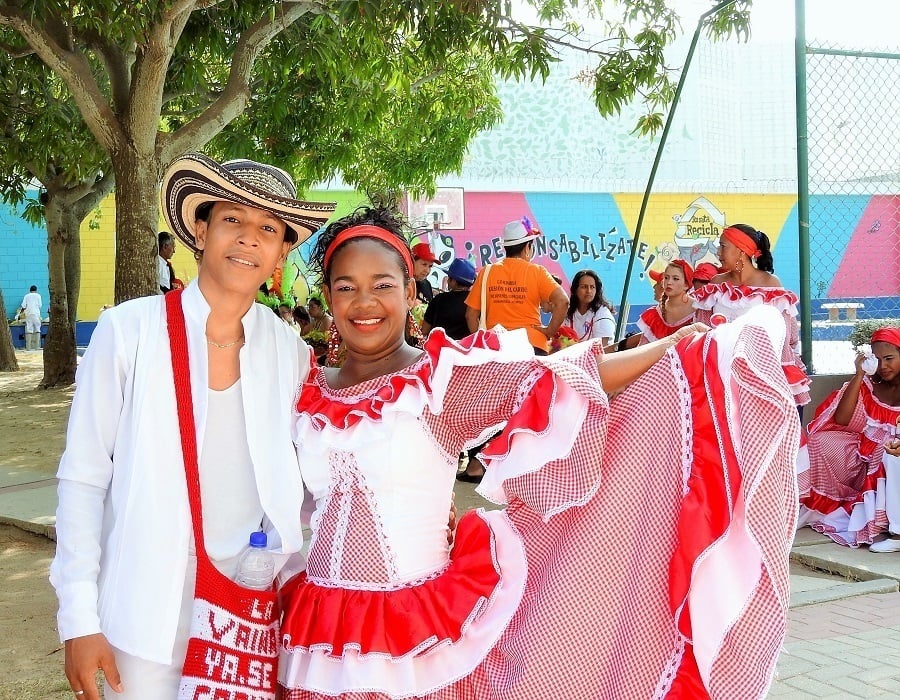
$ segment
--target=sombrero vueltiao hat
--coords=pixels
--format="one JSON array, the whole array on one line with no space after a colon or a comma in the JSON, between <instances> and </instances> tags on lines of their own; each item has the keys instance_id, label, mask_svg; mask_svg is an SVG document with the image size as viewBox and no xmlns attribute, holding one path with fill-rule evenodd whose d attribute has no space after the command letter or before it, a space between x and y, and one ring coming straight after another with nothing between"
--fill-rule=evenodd
<instances>
[{"instance_id":1,"label":"sombrero vueltiao hat","mask_svg":"<svg viewBox=\"0 0 900 700\"><path fill-rule=\"evenodd\" d=\"M336 207L335 203L296 200L296 186L288 173L277 167L245 159L229 161L221 164L200 153L188 153L174 160L163 177L161 187L161 204L164 217L170 230L192 251L197 252L194 230L197 208L206 202L227 201L267 211L282 219L288 226L287 239L294 238L292 248L305 241L326 222Z\"/></svg>"}]
</instances>

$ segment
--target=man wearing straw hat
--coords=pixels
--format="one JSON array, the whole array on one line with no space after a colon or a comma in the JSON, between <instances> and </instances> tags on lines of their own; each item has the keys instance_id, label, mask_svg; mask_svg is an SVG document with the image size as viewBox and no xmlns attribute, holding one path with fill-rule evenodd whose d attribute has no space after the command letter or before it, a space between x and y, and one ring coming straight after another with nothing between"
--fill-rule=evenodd
<instances>
[{"instance_id":1,"label":"man wearing straw hat","mask_svg":"<svg viewBox=\"0 0 900 700\"><path fill-rule=\"evenodd\" d=\"M94 679L98 668L106 675L105 698L152 699L176 697L187 643L196 563L177 415L164 298L160 295L128 301L103 313L79 369L64 454L59 467L58 545L50 576L60 602L58 622L66 653L66 674L74 694L83 700L100 698ZM169 228L199 259L198 277L183 292L181 303L185 317L206 549L217 568L230 577L250 533L264 525L270 545L287 555L301 548L300 513L303 491L289 429L293 392L308 369L309 353L297 335L266 308L254 303L257 290L284 261L289 251L316 231L334 210L334 204L298 201L293 180L279 168L247 160L220 164L200 154L186 154L172 164L162 180L162 205Z\"/></svg>"}]
</instances>

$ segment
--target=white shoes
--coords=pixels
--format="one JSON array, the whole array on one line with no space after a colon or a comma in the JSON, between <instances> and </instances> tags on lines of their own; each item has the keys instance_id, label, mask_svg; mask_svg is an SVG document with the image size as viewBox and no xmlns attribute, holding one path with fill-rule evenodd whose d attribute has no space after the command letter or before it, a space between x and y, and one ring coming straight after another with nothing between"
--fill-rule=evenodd
<instances>
[{"instance_id":1,"label":"white shoes","mask_svg":"<svg viewBox=\"0 0 900 700\"><path fill-rule=\"evenodd\" d=\"M883 553L900 552L900 539L896 539L889 537L888 538L870 545L869 550L870 552Z\"/></svg>"}]
</instances>

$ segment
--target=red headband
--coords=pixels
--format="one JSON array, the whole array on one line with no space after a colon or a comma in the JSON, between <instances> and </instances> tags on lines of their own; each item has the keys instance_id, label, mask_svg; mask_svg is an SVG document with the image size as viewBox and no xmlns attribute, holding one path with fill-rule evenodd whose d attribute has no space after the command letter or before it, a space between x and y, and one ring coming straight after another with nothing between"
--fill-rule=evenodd
<instances>
[{"instance_id":1,"label":"red headband","mask_svg":"<svg viewBox=\"0 0 900 700\"><path fill-rule=\"evenodd\" d=\"M694 274L693 270L688 262L682 259L676 259L669 262L668 266L676 266L681 269L687 286L690 287L693 285L693 278Z\"/></svg>"},{"instance_id":2,"label":"red headband","mask_svg":"<svg viewBox=\"0 0 900 700\"><path fill-rule=\"evenodd\" d=\"M401 243L400 239L383 228L369 224L363 224L343 229L331 242L326 250L323 262L323 268L327 269L333 253L340 245L350 240L360 238L372 238L386 243L400 254L405 265L407 274L412 276L413 270L413 261L409 247Z\"/></svg>"},{"instance_id":3,"label":"red headband","mask_svg":"<svg viewBox=\"0 0 900 700\"><path fill-rule=\"evenodd\" d=\"M737 228L733 227L723 229L722 236L751 258L754 259L760 256L761 252L758 248L756 241L749 235Z\"/></svg>"},{"instance_id":4,"label":"red headband","mask_svg":"<svg viewBox=\"0 0 900 700\"><path fill-rule=\"evenodd\" d=\"M900 328L894 327L883 327L875 331L872 336L871 342L884 342L889 343L900 348Z\"/></svg>"}]
</instances>

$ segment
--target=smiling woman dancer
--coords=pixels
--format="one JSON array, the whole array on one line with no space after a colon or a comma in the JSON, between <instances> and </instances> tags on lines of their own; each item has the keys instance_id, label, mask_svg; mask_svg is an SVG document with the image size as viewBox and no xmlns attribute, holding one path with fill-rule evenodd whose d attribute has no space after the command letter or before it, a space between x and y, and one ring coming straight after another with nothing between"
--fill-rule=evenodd
<instances>
[{"instance_id":1,"label":"smiling woman dancer","mask_svg":"<svg viewBox=\"0 0 900 700\"><path fill-rule=\"evenodd\" d=\"M605 357L598 340L580 343L549 357L535 357L525 331L479 332L457 342L435 328L421 351L404 343L404 331L415 296L412 258L400 223L389 211L364 209L329 226L317 241L313 262L323 273L323 289L348 353L342 368L314 368L299 390L294 434L304 482L316 501L307 570L287 584L280 679L290 700L407 698L470 699L727 697L762 698L768 688L785 626L788 554L796 505L793 471L799 422L773 349L781 346L781 326L765 310L712 335L693 325L659 341ZM459 453L502 429L483 454L489 467L478 491L507 509L469 512L460 521L452 551L446 543L446 519ZM627 388L610 407L606 392Z\"/></svg>"}]
</instances>

